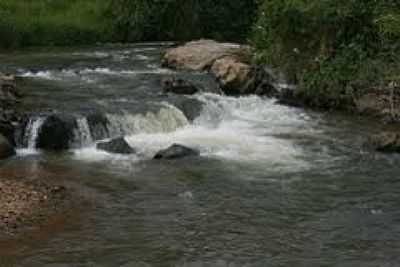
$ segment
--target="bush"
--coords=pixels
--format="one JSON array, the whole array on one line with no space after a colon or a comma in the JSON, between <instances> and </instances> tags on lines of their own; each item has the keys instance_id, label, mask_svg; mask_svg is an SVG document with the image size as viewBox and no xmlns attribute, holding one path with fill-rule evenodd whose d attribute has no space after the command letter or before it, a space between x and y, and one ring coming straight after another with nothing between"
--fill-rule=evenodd
<instances>
[{"instance_id":1,"label":"bush","mask_svg":"<svg viewBox=\"0 0 400 267\"><path fill-rule=\"evenodd\" d=\"M259 18L254 28L252 40L257 50L256 59L282 69L287 74L291 81L298 83L303 96L309 100L312 105L324 107L335 107L348 106L354 95L364 88L380 86L391 76L396 68L397 55L399 51L400 31L400 3L395 0L383 0L379 1L367 0L265 0L260 3Z\"/></svg>"},{"instance_id":2,"label":"bush","mask_svg":"<svg viewBox=\"0 0 400 267\"><path fill-rule=\"evenodd\" d=\"M183 41L200 38L211 38L219 40L227 40L244 41L247 37L252 25L256 12L256 0L221 0L217 1L213 0L166 0L162 1L154 0L114 0L109 7L109 15L112 19L115 34L114 38L121 41L142 41L179 40Z\"/></svg>"}]
</instances>

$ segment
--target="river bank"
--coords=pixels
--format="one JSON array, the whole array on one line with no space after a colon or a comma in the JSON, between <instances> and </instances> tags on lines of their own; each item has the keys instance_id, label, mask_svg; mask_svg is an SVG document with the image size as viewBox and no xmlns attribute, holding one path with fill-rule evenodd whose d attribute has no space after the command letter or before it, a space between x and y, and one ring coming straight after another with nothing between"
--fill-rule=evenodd
<instances>
[{"instance_id":1,"label":"river bank","mask_svg":"<svg viewBox=\"0 0 400 267\"><path fill-rule=\"evenodd\" d=\"M39 228L54 216L59 213L64 212L68 204L72 200L67 200L72 197L67 193L67 189L63 186L56 186L43 179L36 181L30 181L26 179L7 179L2 176L0 180L0 202L2 203L0 207L0 239L21 234L30 230Z\"/></svg>"}]
</instances>

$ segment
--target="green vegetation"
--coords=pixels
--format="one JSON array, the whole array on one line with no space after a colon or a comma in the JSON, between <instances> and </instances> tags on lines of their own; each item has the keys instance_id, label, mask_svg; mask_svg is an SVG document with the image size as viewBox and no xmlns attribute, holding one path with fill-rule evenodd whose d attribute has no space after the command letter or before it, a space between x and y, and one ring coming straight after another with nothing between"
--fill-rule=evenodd
<instances>
[{"instance_id":1,"label":"green vegetation","mask_svg":"<svg viewBox=\"0 0 400 267\"><path fill-rule=\"evenodd\" d=\"M254 28L253 42L258 51L257 61L269 63L285 71L291 79L299 84L301 94L310 105L329 108L348 107L353 101L354 96L369 88L385 88L390 81L397 80L399 71L400 33L400 2L396 0L264 0L260 5L259 18Z\"/></svg>"},{"instance_id":2,"label":"green vegetation","mask_svg":"<svg viewBox=\"0 0 400 267\"><path fill-rule=\"evenodd\" d=\"M244 41L250 31L257 10L255 0L140 0L20 0L0 0L0 47L7 48L37 45L55 45L88 44L99 42L126 42L172 40L186 40L206 37L221 40Z\"/></svg>"},{"instance_id":3,"label":"green vegetation","mask_svg":"<svg viewBox=\"0 0 400 267\"><path fill-rule=\"evenodd\" d=\"M109 10L113 19L114 39L122 41L155 40L179 40L184 41L199 38L210 38L218 40L222 40L243 41L247 38L256 15L257 6L255 0L165 0L161 1L157 0L116 0L112 2Z\"/></svg>"},{"instance_id":4,"label":"green vegetation","mask_svg":"<svg viewBox=\"0 0 400 267\"><path fill-rule=\"evenodd\" d=\"M7 48L12 47L18 47L36 45L58 45L79 44L92 43L107 40L107 21L102 19L104 12L108 5L107 1L101 0L86 0L84 1L76 0L0 0L0 36L1 34L0 46Z\"/></svg>"}]
</instances>

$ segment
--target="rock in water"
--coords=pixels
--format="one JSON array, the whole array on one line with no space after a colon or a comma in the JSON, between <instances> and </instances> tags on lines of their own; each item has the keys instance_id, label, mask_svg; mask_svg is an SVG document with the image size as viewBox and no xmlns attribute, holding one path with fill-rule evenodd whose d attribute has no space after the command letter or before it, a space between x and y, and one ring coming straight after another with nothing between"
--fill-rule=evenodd
<instances>
[{"instance_id":1,"label":"rock in water","mask_svg":"<svg viewBox=\"0 0 400 267\"><path fill-rule=\"evenodd\" d=\"M189 42L182 46L170 49L166 52L163 58L163 65L172 68L199 71L207 71L216 78L219 86L223 92L229 95L244 95L253 94L271 96L278 96L278 90L271 74L262 67L257 67L251 64L251 47L228 43L221 43L210 40L201 40L199 41ZM177 93L195 93L194 89L187 86L175 86L173 81L169 82L167 80L163 86L166 91L171 91Z\"/></svg>"},{"instance_id":2,"label":"rock in water","mask_svg":"<svg viewBox=\"0 0 400 267\"><path fill-rule=\"evenodd\" d=\"M214 62L218 59L227 55L237 54L249 56L250 54L250 47L229 43L221 43L211 40L199 40L186 43L185 45L167 50L163 57L162 62L162 66L178 69L182 69L198 71L204 71L210 69Z\"/></svg>"},{"instance_id":3,"label":"rock in water","mask_svg":"<svg viewBox=\"0 0 400 267\"><path fill-rule=\"evenodd\" d=\"M47 117L40 129L37 141L37 147L42 149L55 150L61 150L68 149L73 141L74 137L74 129L77 127L75 118L73 116L64 114L55 114Z\"/></svg>"},{"instance_id":4,"label":"rock in water","mask_svg":"<svg viewBox=\"0 0 400 267\"><path fill-rule=\"evenodd\" d=\"M178 144L174 144L168 148L164 150L159 151L154 157L154 159L175 159L193 156L199 156L200 152L197 150L190 148Z\"/></svg>"},{"instance_id":5,"label":"rock in water","mask_svg":"<svg viewBox=\"0 0 400 267\"><path fill-rule=\"evenodd\" d=\"M4 103L2 104L12 104L18 101L19 96L20 98L20 94L17 90L17 87L16 80L15 76L10 74L6 75L0 73L0 102Z\"/></svg>"},{"instance_id":6,"label":"rock in water","mask_svg":"<svg viewBox=\"0 0 400 267\"><path fill-rule=\"evenodd\" d=\"M188 81L184 80L180 78L166 78L161 81L161 84L164 92L167 93L183 94L190 95L197 93L199 90L195 85Z\"/></svg>"},{"instance_id":7,"label":"rock in water","mask_svg":"<svg viewBox=\"0 0 400 267\"><path fill-rule=\"evenodd\" d=\"M381 152L392 153L400 153L400 134L395 132L385 132L378 134L371 137L371 143L376 150Z\"/></svg>"},{"instance_id":8,"label":"rock in water","mask_svg":"<svg viewBox=\"0 0 400 267\"><path fill-rule=\"evenodd\" d=\"M176 98L170 100L174 106L176 106L185 116L188 120L192 122L198 117L199 117L204 106L204 103L196 99L190 98Z\"/></svg>"},{"instance_id":9,"label":"rock in water","mask_svg":"<svg viewBox=\"0 0 400 267\"><path fill-rule=\"evenodd\" d=\"M251 66L247 64L240 61L233 57L225 57L214 61L216 62L212 65L211 72L216 78L220 85L223 91L229 95L241 95L245 94L254 93L254 88L249 84L248 84L251 79L252 74L252 70Z\"/></svg>"},{"instance_id":10,"label":"rock in water","mask_svg":"<svg viewBox=\"0 0 400 267\"><path fill-rule=\"evenodd\" d=\"M0 159L4 159L12 156L16 153L14 148L3 135L0 134Z\"/></svg>"},{"instance_id":11,"label":"rock in water","mask_svg":"<svg viewBox=\"0 0 400 267\"><path fill-rule=\"evenodd\" d=\"M118 154L133 154L137 152L131 147L129 145L123 137L118 137L120 138L112 139L111 141L98 143L97 146L98 149L108 152Z\"/></svg>"}]
</instances>

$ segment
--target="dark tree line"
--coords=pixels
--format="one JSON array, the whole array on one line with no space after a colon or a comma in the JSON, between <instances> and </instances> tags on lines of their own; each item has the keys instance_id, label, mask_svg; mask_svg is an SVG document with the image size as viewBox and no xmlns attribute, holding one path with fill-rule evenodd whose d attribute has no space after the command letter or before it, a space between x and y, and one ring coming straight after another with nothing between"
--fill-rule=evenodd
<instances>
[{"instance_id":1,"label":"dark tree line","mask_svg":"<svg viewBox=\"0 0 400 267\"><path fill-rule=\"evenodd\" d=\"M109 9L109 14L112 18L115 37L122 41L153 40L187 40L199 38L212 38L222 40L245 40L248 36L256 14L257 7L255 0L143 0L116 0L111 2Z\"/></svg>"}]
</instances>

